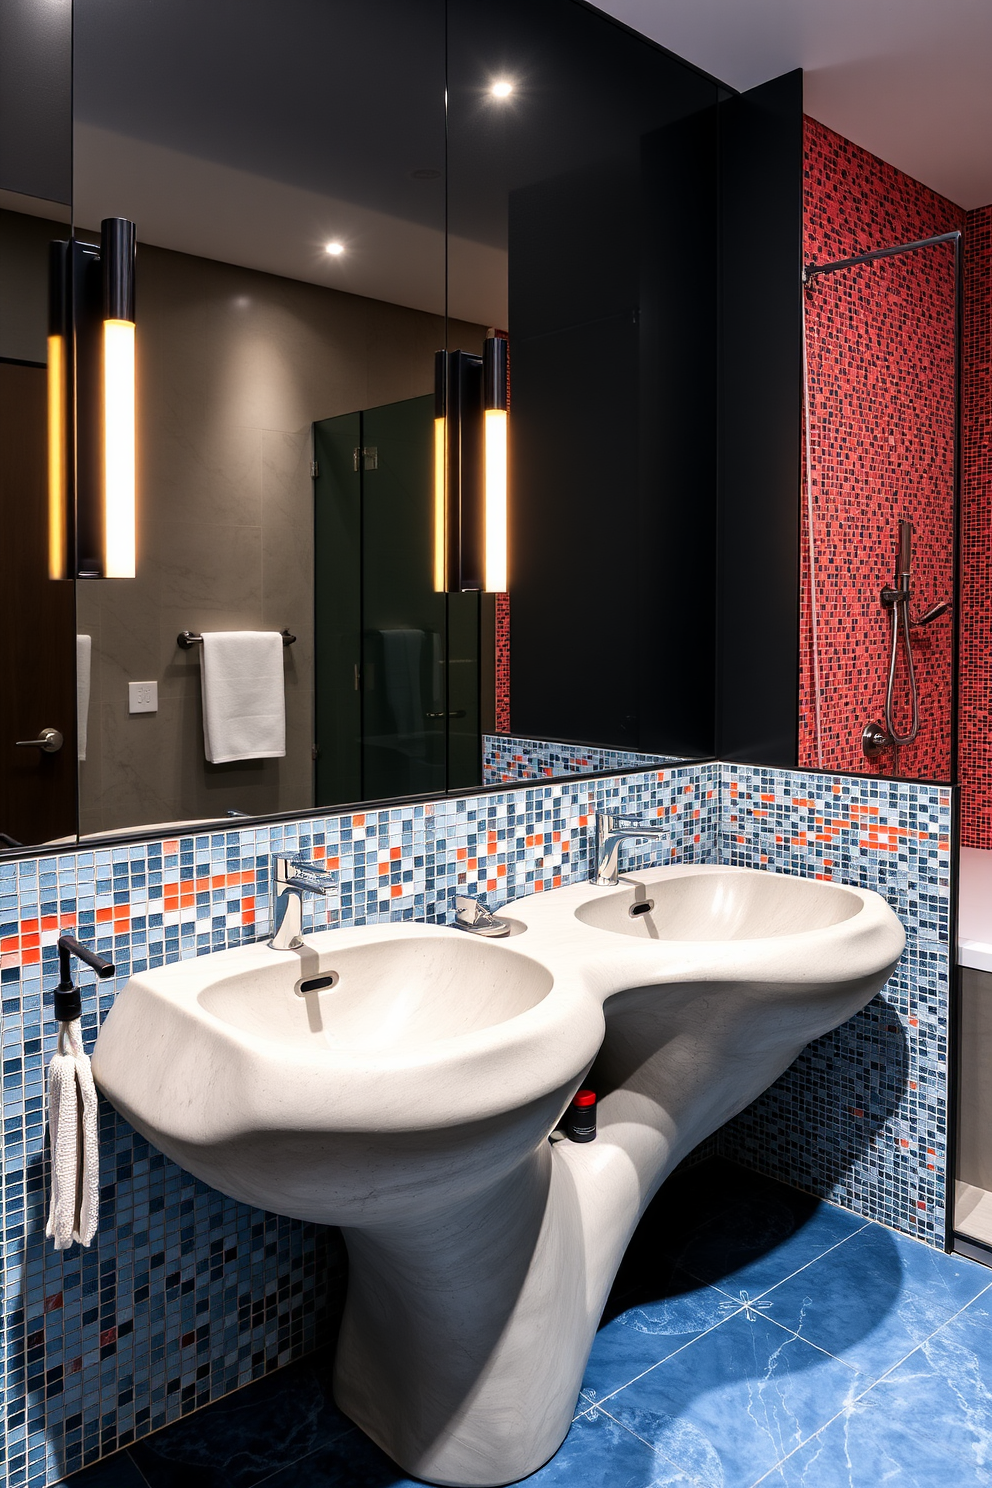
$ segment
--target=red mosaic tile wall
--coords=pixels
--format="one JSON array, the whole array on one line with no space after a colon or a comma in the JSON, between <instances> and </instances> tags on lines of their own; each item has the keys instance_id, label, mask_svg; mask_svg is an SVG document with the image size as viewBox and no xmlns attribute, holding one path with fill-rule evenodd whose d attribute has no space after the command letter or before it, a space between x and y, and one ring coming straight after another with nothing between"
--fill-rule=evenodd
<instances>
[{"instance_id":1,"label":"red mosaic tile wall","mask_svg":"<svg viewBox=\"0 0 992 1488\"><path fill-rule=\"evenodd\" d=\"M952 593L953 363L953 251L944 245L823 277L806 290L813 512L819 637L821 754L818 760L814 710L813 636L806 501L803 505L801 620L800 763L807 766L938 780L950 780L951 614L914 635L914 658L924 722L916 743L870 763L861 751L863 725L882 717L889 650L888 614L879 603L879 590L892 581L899 516L914 521L914 612ZM805 260L821 263L963 227L966 214L952 203L812 119L805 120ZM900 665L897 698L908 698ZM909 718L904 704L896 714L901 729Z\"/></svg>"},{"instance_id":2,"label":"red mosaic tile wall","mask_svg":"<svg viewBox=\"0 0 992 1488\"><path fill-rule=\"evenodd\" d=\"M961 667L959 702L959 765L962 788L961 817L962 845L992 850L992 620L988 607L992 589L992 209L991 205L968 213L965 246L965 289L962 529Z\"/></svg>"}]
</instances>

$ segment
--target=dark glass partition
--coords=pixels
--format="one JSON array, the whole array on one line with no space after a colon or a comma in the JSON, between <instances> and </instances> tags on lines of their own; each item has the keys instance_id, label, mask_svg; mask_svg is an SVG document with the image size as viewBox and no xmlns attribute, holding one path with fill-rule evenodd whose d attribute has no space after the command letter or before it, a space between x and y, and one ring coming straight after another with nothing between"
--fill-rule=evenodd
<instances>
[{"instance_id":1,"label":"dark glass partition","mask_svg":"<svg viewBox=\"0 0 992 1488\"><path fill-rule=\"evenodd\" d=\"M448 7L448 268L451 302L484 254L490 269L489 316L510 335L510 554L511 714L515 731L670 752L705 752L712 739L699 724L694 695L712 666L712 617L705 600L694 608L695 666L675 668L659 640L672 624L683 626L687 563L713 545L715 463L717 84L599 14L566 0L488 4L451 0Z\"/></svg>"},{"instance_id":2,"label":"dark glass partition","mask_svg":"<svg viewBox=\"0 0 992 1488\"><path fill-rule=\"evenodd\" d=\"M490 5L458 0L246 0L238 6L135 7L124 0L73 0L72 207L44 197L59 170L29 174L68 116L68 46L36 48L48 110L42 132L25 117L0 140L3 376L33 386L31 409L8 388L6 433L33 430L31 543L46 545L47 242L71 235L92 272L104 218L136 223L137 567L135 578L82 578L54 580L40 578L41 611L22 588L33 558L5 588L5 697L25 703L3 744L0 832L28 842L176 827L385 796L470 788L499 753L532 751L534 770L597 768L605 747L630 746L623 759L708 752L704 729L684 724L689 694L706 692L713 651L700 615L696 666L673 673L658 642L685 587L685 552L712 539L715 168L711 136L718 85L576 0ZM484 407L509 419L510 595L481 592L483 506L458 506L459 582L436 587L431 400L437 350L463 351L485 401L488 374L476 376L487 345L509 346L509 391ZM177 637L229 630L285 631L286 752L212 763L205 750L200 651ZM99 366L80 358L75 381L75 463L100 487ZM43 639L54 698L38 699L16 675ZM16 459L4 479L3 537L19 541ZM18 744L51 725L64 737L61 755ZM28 803L27 765L44 798L34 816L12 817ZM483 445L466 426L459 453L478 463ZM88 504L77 531L100 532L99 514Z\"/></svg>"}]
</instances>

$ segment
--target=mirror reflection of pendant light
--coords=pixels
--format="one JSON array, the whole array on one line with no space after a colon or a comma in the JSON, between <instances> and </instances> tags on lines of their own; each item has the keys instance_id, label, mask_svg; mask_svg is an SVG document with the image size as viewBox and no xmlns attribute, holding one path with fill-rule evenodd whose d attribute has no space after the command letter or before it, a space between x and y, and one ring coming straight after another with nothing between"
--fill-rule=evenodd
<instances>
[{"instance_id":1,"label":"mirror reflection of pendant light","mask_svg":"<svg viewBox=\"0 0 992 1488\"><path fill-rule=\"evenodd\" d=\"M446 406L447 353L439 350L435 355L434 444L434 493L433 516L434 521L433 562L434 591L441 593L446 590Z\"/></svg>"},{"instance_id":2,"label":"mirror reflection of pendant light","mask_svg":"<svg viewBox=\"0 0 992 1488\"><path fill-rule=\"evenodd\" d=\"M485 589L490 592L504 592L507 588L507 478L508 367L507 342L504 337L488 337L483 344L484 417Z\"/></svg>"},{"instance_id":3,"label":"mirror reflection of pendant light","mask_svg":"<svg viewBox=\"0 0 992 1488\"><path fill-rule=\"evenodd\" d=\"M438 351L435 365L434 522L434 586L436 591L463 592L486 590L501 592L507 587L507 346L505 338L490 337L485 340L483 357L462 351Z\"/></svg>"},{"instance_id":4,"label":"mirror reflection of pendant light","mask_svg":"<svg viewBox=\"0 0 992 1488\"><path fill-rule=\"evenodd\" d=\"M54 241L49 244L49 307L47 383L48 481L48 576L55 580L68 579L71 571L70 546L68 436L69 362L69 318L68 241Z\"/></svg>"},{"instance_id":5,"label":"mirror reflection of pendant light","mask_svg":"<svg viewBox=\"0 0 992 1488\"><path fill-rule=\"evenodd\" d=\"M102 222L100 246L76 238L71 242L70 349L71 403L69 481L75 500L68 507L74 513L73 572L80 579L126 578L135 576L135 357L134 294L136 237L134 223L119 217Z\"/></svg>"},{"instance_id":6,"label":"mirror reflection of pendant light","mask_svg":"<svg viewBox=\"0 0 992 1488\"><path fill-rule=\"evenodd\" d=\"M136 569L135 502L135 328L134 291L136 244L136 225L124 218L108 218L101 225L101 253L103 288L103 464L104 578L134 577Z\"/></svg>"}]
</instances>

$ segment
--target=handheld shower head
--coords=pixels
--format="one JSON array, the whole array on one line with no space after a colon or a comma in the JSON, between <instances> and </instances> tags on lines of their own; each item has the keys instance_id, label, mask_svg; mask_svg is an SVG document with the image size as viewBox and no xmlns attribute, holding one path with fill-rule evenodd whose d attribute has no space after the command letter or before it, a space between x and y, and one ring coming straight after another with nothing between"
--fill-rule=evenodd
<instances>
[{"instance_id":1,"label":"handheld shower head","mask_svg":"<svg viewBox=\"0 0 992 1488\"><path fill-rule=\"evenodd\" d=\"M899 542L895 578L895 585L896 589L908 587L912 564L912 543L914 530L912 521L906 518L899 518Z\"/></svg>"}]
</instances>

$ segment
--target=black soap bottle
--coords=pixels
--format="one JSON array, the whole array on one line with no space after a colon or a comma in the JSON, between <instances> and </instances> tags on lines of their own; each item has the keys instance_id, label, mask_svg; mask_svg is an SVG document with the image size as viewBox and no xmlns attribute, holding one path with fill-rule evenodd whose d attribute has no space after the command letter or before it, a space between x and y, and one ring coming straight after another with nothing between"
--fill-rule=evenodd
<instances>
[{"instance_id":1,"label":"black soap bottle","mask_svg":"<svg viewBox=\"0 0 992 1488\"><path fill-rule=\"evenodd\" d=\"M595 1139L597 1132L596 1093L588 1089L580 1089L573 1098L567 1110L564 1124L567 1137L574 1142L589 1142Z\"/></svg>"}]
</instances>

